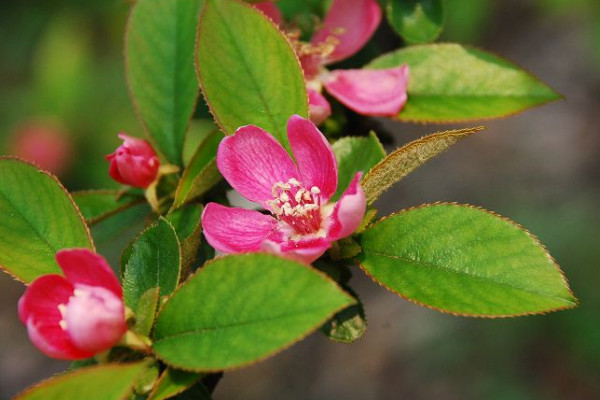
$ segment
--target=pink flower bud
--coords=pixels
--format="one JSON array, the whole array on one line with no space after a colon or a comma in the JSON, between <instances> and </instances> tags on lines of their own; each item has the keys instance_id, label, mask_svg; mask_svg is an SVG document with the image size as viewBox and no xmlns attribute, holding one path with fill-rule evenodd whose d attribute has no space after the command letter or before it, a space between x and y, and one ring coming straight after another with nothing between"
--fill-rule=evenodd
<instances>
[{"instance_id":1,"label":"pink flower bud","mask_svg":"<svg viewBox=\"0 0 600 400\"><path fill-rule=\"evenodd\" d=\"M19 317L26 326L31 340L43 353L54 358L71 360L87 358L112 347L119 341L127 329L124 310L122 289L113 271L103 258L87 249L60 250L56 255L56 259L65 276L55 274L42 276L29 285L19 302Z\"/></svg>"},{"instance_id":2,"label":"pink flower bud","mask_svg":"<svg viewBox=\"0 0 600 400\"><path fill-rule=\"evenodd\" d=\"M110 161L109 175L115 180L123 184L143 188L147 188L150 184L156 180L160 163L156 153L150 143L145 140L131 137L122 133L118 135L124 142L115 152L105 157Z\"/></svg>"}]
</instances>

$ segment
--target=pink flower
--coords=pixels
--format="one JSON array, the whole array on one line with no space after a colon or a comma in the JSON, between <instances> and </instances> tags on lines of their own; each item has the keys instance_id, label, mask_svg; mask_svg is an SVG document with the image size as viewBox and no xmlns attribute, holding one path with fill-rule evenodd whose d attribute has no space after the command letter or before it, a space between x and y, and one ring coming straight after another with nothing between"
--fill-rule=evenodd
<instances>
[{"instance_id":1,"label":"pink flower","mask_svg":"<svg viewBox=\"0 0 600 400\"><path fill-rule=\"evenodd\" d=\"M19 317L26 326L31 340L40 351L53 358L71 360L88 358L115 345L127 330L124 310L122 289L116 276L103 258L87 249L60 250L56 255L56 259L65 276L55 274L42 276L29 285L19 302Z\"/></svg>"},{"instance_id":2,"label":"pink flower","mask_svg":"<svg viewBox=\"0 0 600 400\"><path fill-rule=\"evenodd\" d=\"M239 128L235 135L227 137L220 144L217 155L217 167L232 187L248 200L259 203L273 215L264 214L259 211L227 207L214 203L207 204L202 217L204 233L210 245L223 253L270 252L308 264L317 259L331 246L331 242L350 235L355 231L363 219L366 207L365 195L359 183L362 173L358 172L338 202L329 202L337 188L337 163L331 147L327 140L311 121L295 115L289 119L287 129L289 141L296 163L292 159L283 147L267 132L255 126L250 125Z\"/></svg>"},{"instance_id":3,"label":"pink flower","mask_svg":"<svg viewBox=\"0 0 600 400\"><path fill-rule=\"evenodd\" d=\"M56 175L60 175L66 171L73 158L73 146L68 135L59 128L50 122L44 121L33 121L25 124L17 130L10 145L12 153L22 158L36 163L39 167Z\"/></svg>"},{"instance_id":4,"label":"pink flower","mask_svg":"<svg viewBox=\"0 0 600 400\"><path fill-rule=\"evenodd\" d=\"M160 163L156 153L151 145L145 140L132 137L122 133L118 135L124 142L115 152L105 157L110 161L109 175L115 180L123 184L142 188L146 188L157 179Z\"/></svg>"},{"instance_id":5,"label":"pink flower","mask_svg":"<svg viewBox=\"0 0 600 400\"><path fill-rule=\"evenodd\" d=\"M264 2L254 3L253 6L259 9L275 23L279 25L283 22L283 18L280 11L275 4L271 1L262 1Z\"/></svg>"},{"instance_id":6,"label":"pink flower","mask_svg":"<svg viewBox=\"0 0 600 400\"><path fill-rule=\"evenodd\" d=\"M360 114L372 116L396 116L407 101L406 89L409 72L407 65L394 68L374 70L366 69L339 70L329 71L325 69L327 65L341 61L357 53L369 40L381 21L381 10L376 0L334 0L321 27L313 36L310 43L304 43L292 38L293 43L303 68L308 89L311 118L317 124L323 121L332 113L327 101L320 93L323 87L332 96L349 108ZM269 14L275 13L270 9Z\"/></svg>"}]
</instances>

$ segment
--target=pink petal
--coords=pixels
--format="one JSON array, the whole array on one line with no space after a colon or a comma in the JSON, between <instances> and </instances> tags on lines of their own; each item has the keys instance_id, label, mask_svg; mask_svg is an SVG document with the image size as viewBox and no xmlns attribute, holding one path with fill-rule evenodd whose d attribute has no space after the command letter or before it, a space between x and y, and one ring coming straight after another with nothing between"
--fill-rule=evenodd
<instances>
[{"instance_id":1,"label":"pink petal","mask_svg":"<svg viewBox=\"0 0 600 400\"><path fill-rule=\"evenodd\" d=\"M331 146L325 137L318 129L314 123L297 115L293 115L288 121L287 131L292 151L297 163L300 174L300 180L304 186L308 189L314 186L319 188L322 201L325 202L335 193L337 186L337 162Z\"/></svg>"},{"instance_id":2,"label":"pink petal","mask_svg":"<svg viewBox=\"0 0 600 400\"><path fill-rule=\"evenodd\" d=\"M311 239L296 241L286 241L280 242L272 240L266 240L263 244L262 250L271 253L306 264L310 264L321 256L331 245L330 241L321 238L319 239Z\"/></svg>"},{"instance_id":3,"label":"pink petal","mask_svg":"<svg viewBox=\"0 0 600 400\"><path fill-rule=\"evenodd\" d=\"M249 200L264 204L268 200L273 198L272 188L276 182L286 182L292 178L298 178L298 169L284 148L268 133L262 129L252 125L248 125L238 129L235 135L224 138L220 144L217 154L217 166L224 178L230 183L232 187Z\"/></svg>"},{"instance_id":4,"label":"pink petal","mask_svg":"<svg viewBox=\"0 0 600 400\"><path fill-rule=\"evenodd\" d=\"M362 172L358 172L346 190L335 205L334 209L330 217L330 224L328 230L328 239L334 241L350 235L361 225L366 209L366 200L364 192L360 184L360 180L362 177Z\"/></svg>"},{"instance_id":5,"label":"pink petal","mask_svg":"<svg viewBox=\"0 0 600 400\"><path fill-rule=\"evenodd\" d=\"M27 327L29 338L39 350L50 357L58 359L69 360L83 359L91 357L94 353L79 349L74 345L67 332L61 328L58 324L49 324L41 323L30 317L27 323Z\"/></svg>"},{"instance_id":6,"label":"pink petal","mask_svg":"<svg viewBox=\"0 0 600 400\"><path fill-rule=\"evenodd\" d=\"M25 325L30 317L37 318L42 318L48 323L53 323L58 324L62 317L58 309L58 304L66 304L73 293L73 287L63 276L52 274L42 276L31 283L27 288L24 294L20 299L18 305L19 318Z\"/></svg>"},{"instance_id":7,"label":"pink petal","mask_svg":"<svg viewBox=\"0 0 600 400\"><path fill-rule=\"evenodd\" d=\"M329 73L324 81L324 86L329 93L349 108L360 114L375 116L394 116L398 114L406 102L407 98L406 92L408 76L408 65L390 69L372 70L363 69L357 70L336 70Z\"/></svg>"},{"instance_id":8,"label":"pink petal","mask_svg":"<svg viewBox=\"0 0 600 400\"><path fill-rule=\"evenodd\" d=\"M283 21L283 18L281 13L275 4L271 1L266 1L253 4L254 7L260 10L273 21L276 25L281 25Z\"/></svg>"},{"instance_id":9,"label":"pink petal","mask_svg":"<svg viewBox=\"0 0 600 400\"><path fill-rule=\"evenodd\" d=\"M257 211L238 208L226 207L216 203L208 203L206 206L202 216L202 225L205 237L210 245L221 252L228 253L234 253L255 252L260 251L262 242L272 233L276 230L278 224L277 220L270 216L261 213Z\"/></svg>"},{"instance_id":10,"label":"pink petal","mask_svg":"<svg viewBox=\"0 0 600 400\"><path fill-rule=\"evenodd\" d=\"M57 252L56 257L57 262L63 271L67 280L74 286L78 284L103 287L109 290L119 298L123 297L121 286L118 279L113 271L104 258L88 249L67 249Z\"/></svg>"},{"instance_id":11,"label":"pink petal","mask_svg":"<svg viewBox=\"0 0 600 400\"><path fill-rule=\"evenodd\" d=\"M316 125L319 125L327 119L331 114L331 107L329 103L325 97L319 92L313 89L308 88L307 90L309 102L310 118Z\"/></svg>"},{"instance_id":12,"label":"pink petal","mask_svg":"<svg viewBox=\"0 0 600 400\"><path fill-rule=\"evenodd\" d=\"M97 353L108 349L117 343L127 330L123 301L111 291L102 287L95 286L77 285L75 292L67 304L65 313L66 329L71 339L78 349L93 353Z\"/></svg>"},{"instance_id":13,"label":"pink petal","mask_svg":"<svg viewBox=\"0 0 600 400\"><path fill-rule=\"evenodd\" d=\"M351 56L361 49L371 37L379 24L381 20L381 10L376 0L334 0L324 22L324 26L314 35L311 42L316 45L320 43L326 42L328 37L333 37L338 38L339 42L332 53L327 58L327 63L331 63L342 60Z\"/></svg>"},{"instance_id":14,"label":"pink petal","mask_svg":"<svg viewBox=\"0 0 600 400\"><path fill-rule=\"evenodd\" d=\"M131 153L137 156L141 156L147 158L158 156L157 155L152 146L147 140L134 137L128 135L124 133L119 133L118 137L124 141L123 146L129 149Z\"/></svg>"}]
</instances>

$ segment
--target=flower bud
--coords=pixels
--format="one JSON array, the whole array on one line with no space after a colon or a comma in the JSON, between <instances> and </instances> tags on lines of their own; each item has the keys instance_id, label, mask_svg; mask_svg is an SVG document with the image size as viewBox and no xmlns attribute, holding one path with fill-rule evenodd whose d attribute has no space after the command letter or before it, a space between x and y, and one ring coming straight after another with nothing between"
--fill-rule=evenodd
<instances>
[{"instance_id":1,"label":"flower bud","mask_svg":"<svg viewBox=\"0 0 600 400\"><path fill-rule=\"evenodd\" d=\"M156 153L150 143L145 140L131 137L122 133L118 135L124 142L115 152L105 157L110 161L109 175L115 180L123 184L143 188L147 188L150 184L156 180L160 163Z\"/></svg>"},{"instance_id":2,"label":"flower bud","mask_svg":"<svg viewBox=\"0 0 600 400\"><path fill-rule=\"evenodd\" d=\"M113 271L103 258L87 249L60 250L55 257L65 276L55 274L42 276L31 283L19 302L19 317L26 326L31 340L43 353L54 358L71 360L88 358L115 345L127 330L122 289Z\"/></svg>"}]
</instances>

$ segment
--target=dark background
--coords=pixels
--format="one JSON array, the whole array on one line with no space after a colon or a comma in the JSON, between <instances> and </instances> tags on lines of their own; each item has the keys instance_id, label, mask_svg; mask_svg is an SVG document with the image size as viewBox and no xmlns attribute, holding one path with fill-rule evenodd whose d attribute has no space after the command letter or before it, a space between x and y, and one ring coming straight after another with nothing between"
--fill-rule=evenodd
<instances>
[{"instance_id":1,"label":"dark background","mask_svg":"<svg viewBox=\"0 0 600 400\"><path fill-rule=\"evenodd\" d=\"M446 28L440 40L473 44L513 60L563 94L567 99L505 119L484 123L489 129L462 142L402 181L379 201L381 215L421 203L441 200L469 203L488 208L521 223L542 240L564 270L581 305L577 309L541 316L494 320L458 318L415 306L380 288L357 270L352 282L365 304L369 327L365 336L353 345L332 343L319 333L258 365L226 374L215 393L215 399L516 399L600 399L600 212L600 173L600 2L593 0L446 0ZM109 180L104 156L117 146L116 132L143 135L128 99L123 71L122 35L130 3L122 1L26 1L0 2L0 153L15 153L17 138L29 129L49 130L69 147L58 174L69 189L117 187ZM3 273L0 277L0 399L8 399L19 390L66 367L66 363L53 361L40 354L28 341L26 331L17 318L16 305L24 287ZM428 133L448 128L385 122L383 129L395 141L391 148ZM384 47L395 44L383 26L377 37Z\"/></svg>"}]
</instances>

